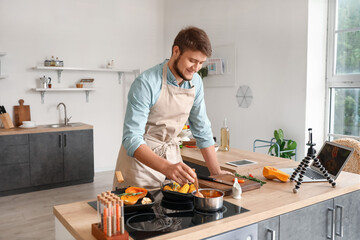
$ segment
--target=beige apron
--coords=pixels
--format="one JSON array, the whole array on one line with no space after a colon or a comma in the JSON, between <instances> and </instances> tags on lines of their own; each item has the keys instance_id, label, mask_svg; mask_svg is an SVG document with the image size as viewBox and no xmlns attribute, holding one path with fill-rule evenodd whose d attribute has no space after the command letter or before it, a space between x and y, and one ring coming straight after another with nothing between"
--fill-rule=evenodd
<instances>
[{"instance_id":1,"label":"beige apron","mask_svg":"<svg viewBox=\"0 0 360 240\"><path fill-rule=\"evenodd\" d=\"M145 129L144 139L148 147L158 155L166 159L172 163L177 163L182 161L180 152L178 135L181 131L189 116L195 97L195 88L186 89L167 84L167 63L165 63L163 68L161 93L156 103L150 110L147 123ZM116 171L121 171L125 181L121 184L117 182L115 175L114 180L113 189L128 186L144 187L150 189L160 187L161 182L165 181L165 175L148 167L136 159L128 156L125 149L122 145L117 160ZM192 85L190 80L190 85Z\"/></svg>"}]
</instances>

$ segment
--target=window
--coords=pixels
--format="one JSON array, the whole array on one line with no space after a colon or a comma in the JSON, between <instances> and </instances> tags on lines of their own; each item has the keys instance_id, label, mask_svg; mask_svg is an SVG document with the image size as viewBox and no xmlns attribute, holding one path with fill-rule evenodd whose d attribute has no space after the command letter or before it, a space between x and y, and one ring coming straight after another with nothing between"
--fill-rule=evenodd
<instances>
[{"instance_id":1,"label":"window","mask_svg":"<svg viewBox=\"0 0 360 240\"><path fill-rule=\"evenodd\" d=\"M360 0L329 0L328 46L327 75L328 99L328 136L329 140L344 137L352 137L360 140Z\"/></svg>"}]
</instances>

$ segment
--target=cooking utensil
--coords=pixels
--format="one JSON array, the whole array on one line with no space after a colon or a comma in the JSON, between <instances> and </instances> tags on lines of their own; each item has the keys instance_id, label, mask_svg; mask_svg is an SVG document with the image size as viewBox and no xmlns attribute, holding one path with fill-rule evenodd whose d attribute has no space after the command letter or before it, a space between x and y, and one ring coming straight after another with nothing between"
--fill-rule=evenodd
<instances>
[{"instance_id":1,"label":"cooking utensil","mask_svg":"<svg viewBox=\"0 0 360 240\"><path fill-rule=\"evenodd\" d=\"M15 126L19 126L23 124L21 123L24 121L31 121L30 112L30 106L28 105L23 105L25 100L21 99L18 101L20 105L18 106L14 106L14 116Z\"/></svg>"},{"instance_id":2,"label":"cooking utensil","mask_svg":"<svg viewBox=\"0 0 360 240\"><path fill-rule=\"evenodd\" d=\"M193 201L193 195L190 193L184 194L186 193L181 193L173 191L163 190L166 185L172 185L174 181L167 179L161 184L161 190L163 195L165 199L169 199L168 200L177 202L182 201Z\"/></svg>"},{"instance_id":3,"label":"cooking utensil","mask_svg":"<svg viewBox=\"0 0 360 240\"><path fill-rule=\"evenodd\" d=\"M8 113L6 111L4 106L1 106L1 110L0 119L3 124L4 128L7 129L14 128L13 122L12 122L10 117Z\"/></svg>"},{"instance_id":4,"label":"cooking utensil","mask_svg":"<svg viewBox=\"0 0 360 240\"><path fill-rule=\"evenodd\" d=\"M194 183L196 191L194 195L195 196L202 198L204 197L199 191L199 187L197 175L195 178L195 183ZM192 170L193 170L196 175L195 170L194 167Z\"/></svg>"},{"instance_id":5,"label":"cooking utensil","mask_svg":"<svg viewBox=\"0 0 360 240\"><path fill-rule=\"evenodd\" d=\"M198 178L201 179L209 181L216 182L228 185L233 186L234 183L233 182L220 179L217 179L213 177L204 176L198 175Z\"/></svg>"},{"instance_id":6,"label":"cooking utensil","mask_svg":"<svg viewBox=\"0 0 360 240\"><path fill-rule=\"evenodd\" d=\"M155 200L151 193L148 191L147 195L144 197L147 197L151 199L152 201L152 203L148 204L143 204L141 203L142 199L139 199L136 204L132 205L125 205L124 207L124 211L125 213L138 211L143 210L151 209L155 202ZM125 193L126 188L121 188L123 189L117 189L114 191L111 192L117 195L124 193Z\"/></svg>"},{"instance_id":7,"label":"cooking utensil","mask_svg":"<svg viewBox=\"0 0 360 240\"><path fill-rule=\"evenodd\" d=\"M226 196L231 195L232 191L232 186L216 182L205 180L199 178L199 184L200 188L211 188L218 189L224 192ZM247 179L243 179L246 181L244 183L240 183L242 190L243 193L252 190L257 189L261 187L261 183L253 181ZM222 174L218 175L213 175L209 177L211 177L231 182L234 178L234 176L229 174Z\"/></svg>"},{"instance_id":8,"label":"cooking utensil","mask_svg":"<svg viewBox=\"0 0 360 240\"><path fill-rule=\"evenodd\" d=\"M194 208L200 211L211 212L220 210L223 206L223 200L224 192L216 189L209 188L205 188L203 189L199 189L199 192L203 194L203 198L195 196L195 192L192 193L194 197Z\"/></svg>"}]
</instances>

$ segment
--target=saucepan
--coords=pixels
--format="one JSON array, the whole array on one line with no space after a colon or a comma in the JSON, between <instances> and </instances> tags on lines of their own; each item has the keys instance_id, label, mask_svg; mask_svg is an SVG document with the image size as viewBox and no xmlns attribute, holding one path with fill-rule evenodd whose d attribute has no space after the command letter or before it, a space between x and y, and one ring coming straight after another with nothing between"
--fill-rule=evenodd
<instances>
[{"instance_id":1,"label":"saucepan","mask_svg":"<svg viewBox=\"0 0 360 240\"><path fill-rule=\"evenodd\" d=\"M196 196L195 193L197 191L193 191L192 193L194 200L194 208L200 211L210 212L214 212L220 210L223 206L223 200L224 192L220 190L216 189L208 188L202 188L204 189L199 189L199 191L204 197L204 198Z\"/></svg>"}]
</instances>

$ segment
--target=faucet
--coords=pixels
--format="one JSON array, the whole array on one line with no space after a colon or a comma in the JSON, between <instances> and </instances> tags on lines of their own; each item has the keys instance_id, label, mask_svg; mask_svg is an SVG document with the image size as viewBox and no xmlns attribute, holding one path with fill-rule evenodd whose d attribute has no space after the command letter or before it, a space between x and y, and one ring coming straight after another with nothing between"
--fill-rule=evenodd
<instances>
[{"instance_id":1,"label":"faucet","mask_svg":"<svg viewBox=\"0 0 360 240\"><path fill-rule=\"evenodd\" d=\"M65 116L64 121L65 119L65 126L70 125L68 124L71 117L69 118L67 118L67 116L66 105L62 102L60 102L57 106L58 111L61 104L62 106L63 104Z\"/></svg>"}]
</instances>

